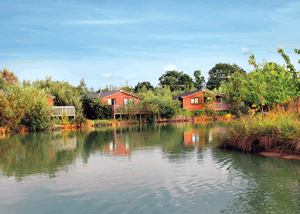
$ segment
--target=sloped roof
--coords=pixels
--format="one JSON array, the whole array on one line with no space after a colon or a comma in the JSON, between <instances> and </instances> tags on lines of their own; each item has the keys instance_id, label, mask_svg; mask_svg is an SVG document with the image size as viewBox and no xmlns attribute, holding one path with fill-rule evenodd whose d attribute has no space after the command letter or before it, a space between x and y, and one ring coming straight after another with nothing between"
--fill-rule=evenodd
<instances>
[{"instance_id":1,"label":"sloped roof","mask_svg":"<svg viewBox=\"0 0 300 214\"><path fill-rule=\"evenodd\" d=\"M100 94L99 93L89 94L89 97L94 98L101 97L101 98L109 96L116 93L121 92L132 96L138 98L142 98L134 94L132 94L128 92L121 90L116 90L118 91L114 91L104 92Z\"/></svg>"},{"instance_id":2,"label":"sloped roof","mask_svg":"<svg viewBox=\"0 0 300 214\"><path fill-rule=\"evenodd\" d=\"M197 91L190 92L179 94L178 95L171 97L174 99L179 98L183 98L189 96L193 94L195 94L202 91L205 92L207 91L205 90L199 90ZM219 94L217 93L213 93L217 96L225 97L225 95Z\"/></svg>"}]
</instances>

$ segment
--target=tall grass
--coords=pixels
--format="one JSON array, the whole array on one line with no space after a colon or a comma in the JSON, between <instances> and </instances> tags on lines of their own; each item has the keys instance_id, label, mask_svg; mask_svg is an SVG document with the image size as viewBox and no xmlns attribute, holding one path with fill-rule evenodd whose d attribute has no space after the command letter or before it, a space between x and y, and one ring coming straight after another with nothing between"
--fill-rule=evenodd
<instances>
[{"instance_id":1,"label":"tall grass","mask_svg":"<svg viewBox=\"0 0 300 214\"><path fill-rule=\"evenodd\" d=\"M295 99L290 101L285 105L274 105L272 109L267 112L267 114L263 117L261 113L255 115L251 114L242 117L235 121L232 121L230 125L230 131L228 136L221 138L219 148L234 149L246 152L278 151L288 151L299 152L300 148L300 142L299 99Z\"/></svg>"}]
</instances>

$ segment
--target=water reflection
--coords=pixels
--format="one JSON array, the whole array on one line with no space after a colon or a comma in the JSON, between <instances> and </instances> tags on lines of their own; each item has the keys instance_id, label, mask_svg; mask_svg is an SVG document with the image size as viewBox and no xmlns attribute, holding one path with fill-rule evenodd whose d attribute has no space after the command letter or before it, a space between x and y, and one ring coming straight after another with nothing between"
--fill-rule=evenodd
<instances>
[{"instance_id":1,"label":"water reflection","mask_svg":"<svg viewBox=\"0 0 300 214\"><path fill-rule=\"evenodd\" d=\"M141 148L151 150L157 147L161 148L165 158L175 162L190 157L195 148L202 149L211 143L214 134L226 130L221 126L216 127L211 124L180 124L144 125L140 125L122 128L123 129L100 129L79 131L47 132L27 134L17 134L9 135L0 140L0 163L4 176L14 176L19 180L26 176L37 173L43 173L47 174L51 177L55 177L55 172L64 167L67 169L69 164L70 165L80 156L86 164L90 156L100 150L103 155L130 156L132 152Z\"/></svg>"},{"instance_id":2,"label":"water reflection","mask_svg":"<svg viewBox=\"0 0 300 214\"><path fill-rule=\"evenodd\" d=\"M57 213L65 211L65 213L89 213L91 207L101 213L181 213L185 212L194 213L258 213L297 213L300 203L300 162L281 160L236 152L226 151L213 148L215 139L226 133L226 124L218 123L209 123L189 124L179 123L177 124L142 125L119 128L106 128L90 130L20 134L10 135L0 139L0 165L3 175L0 180L0 210L5 210L9 213ZM55 211L51 206L43 206L48 200L53 204L62 206ZM31 198L32 203L23 201L27 198ZM44 175L38 179L37 175ZM8 178L15 178L16 182Z\"/></svg>"}]
</instances>

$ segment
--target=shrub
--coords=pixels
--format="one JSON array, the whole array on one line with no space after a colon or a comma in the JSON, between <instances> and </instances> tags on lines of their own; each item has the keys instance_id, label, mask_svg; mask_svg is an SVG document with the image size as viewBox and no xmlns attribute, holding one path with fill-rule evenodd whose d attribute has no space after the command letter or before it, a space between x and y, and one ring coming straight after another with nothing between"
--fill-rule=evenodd
<instances>
[{"instance_id":1,"label":"shrub","mask_svg":"<svg viewBox=\"0 0 300 214\"><path fill-rule=\"evenodd\" d=\"M246 106L240 106L239 109L241 112L241 113L245 114L249 114L248 113L250 109L250 107Z\"/></svg>"},{"instance_id":2,"label":"shrub","mask_svg":"<svg viewBox=\"0 0 300 214\"><path fill-rule=\"evenodd\" d=\"M17 131L20 126L24 125L28 127L33 130L38 130L46 128L50 122L51 111L47 103L47 96L43 90L38 90L32 86L26 87L15 84L8 87L5 96L0 93L0 126L4 126L13 131Z\"/></svg>"},{"instance_id":3,"label":"shrub","mask_svg":"<svg viewBox=\"0 0 300 214\"><path fill-rule=\"evenodd\" d=\"M206 111L203 109L199 109L192 111L192 114L197 117L199 116L206 115Z\"/></svg>"},{"instance_id":4,"label":"shrub","mask_svg":"<svg viewBox=\"0 0 300 214\"><path fill-rule=\"evenodd\" d=\"M191 117L193 116L192 112L190 110L186 109L178 109L176 116Z\"/></svg>"},{"instance_id":5,"label":"shrub","mask_svg":"<svg viewBox=\"0 0 300 214\"><path fill-rule=\"evenodd\" d=\"M166 105L164 106L160 109L160 117L163 118L170 119L174 117L176 113L176 111L173 107L172 109L172 106Z\"/></svg>"}]
</instances>

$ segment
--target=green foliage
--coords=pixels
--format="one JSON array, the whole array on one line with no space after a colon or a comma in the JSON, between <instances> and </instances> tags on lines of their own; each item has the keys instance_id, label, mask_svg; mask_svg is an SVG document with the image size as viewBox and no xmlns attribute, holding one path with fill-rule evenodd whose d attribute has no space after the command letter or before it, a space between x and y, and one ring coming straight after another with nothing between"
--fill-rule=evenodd
<instances>
[{"instance_id":1,"label":"green foliage","mask_svg":"<svg viewBox=\"0 0 300 214\"><path fill-rule=\"evenodd\" d=\"M254 68L255 69L248 74L238 73L233 74L228 80L227 82L223 82L221 86L222 90L226 91L227 101L237 105L234 106L238 106L240 101L245 101L247 107L248 106L254 104L258 105L262 104L271 107L275 103L282 104L286 103L289 99L300 95L298 91L299 85L299 78L293 78L295 71L285 69L285 66L281 66L277 64L265 62L263 64L259 65L256 63L254 55L250 53L249 60L249 64L253 64Z\"/></svg>"},{"instance_id":2,"label":"green foliage","mask_svg":"<svg viewBox=\"0 0 300 214\"><path fill-rule=\"evenodd\" d=\"M204 115L206 115L206 113L205 109L199 109L192 111L193 116L198 117Z\"/></svg>"},{"instance_id":3,"label":"green foliage","mask_svg":"<svg viewBox=\"0 0 300 214\"><path fill-rule=\"evenodd\" d=\"M148 90L154 90L154 88L151 84L150 82L146 81L142 82L137 82L139 83L135 86L134 91L136 93L138 93L141 89L145 87L147 91Z\"/></svg>"},{"instance_id":4,"label":"green foliage","mask_svg":"<svg viewBox=\"0 0 300 214\"><path fill-rule=\"evenodd\" d=\"M163 118L170 119L174 117L176 113L176 110L169 105L165 105L161 107L160 112L160 117Z\"/></svg>"},{"instance_id":5,"label":"green foliage","mask_svg":"<svg viewBox=\"0 0 300 214\"><path fill-rule=\"evenodd\" d=\"M250 107L248 106L240 106L239 109L240 110L242 114L248 114L248 113L250 109Z\"/></svg>"},{"instance_id":6,"label":"green foliage","mask_svg":"<svg viewBox=\"0 0 300 214\"><path fill-rule=\"evenodd\" d=\"M61 81L53 81L51 77L46 77L46 79L44 80L37 80L32 84L36 87L40 89L44 89L49 95L52 95L56 97L54 100L54 106L75 106L75 110L76 116L80 117L80 114L82 114L82 103L80 99L81 95L77 88L69 84L69 82Z\"/></svg>"},{"instance_id":7,"label":"green foliage","mask_svg":"<svg viewBox=\"0 0 300 214\"><path fill-rule=\"evenodd\" d=\"M191 118L193 115L191 111L187 109L185 109L179 108L177 111L176 116L180 116L188 118Z\"/></svg>"},{"instance_id":8,"label":"green foliage","mask_svg":"<svg viewBox=\"0 0 300 214\"><path fill-rule=\"evenodd\" d=\"M119 110L122 114L126 114L127 115L129 120L131 120L135 115L137 113L141 110L141 104L136 102L134 98L130 99L129 99L127 104L121 105L120 104Z\"/></svg>"},{"instance_id":9,"label":"green foliage","mask_svg":"<svg viewBox=\"0 0 300 214\"><path fill-rule=\"evenodd\" d=\"M167 88L156 88L153 92L152 90L146 91L142 92L144 93L139 93L142 98L141 98L140 103L140 107L148 116L146 117L152 118L154 114L155 115L159 115L163 118L172 118L175 114L178 108L179 110L180 102L177 100L173 100L172 97L172 93L169 87L165 87Z\"/></svg>"},{"instance_id":10,"label":"green foliage","mask_svg":"<svg viewBox=\"0 0 300 214\"><path fill-rule=\"evenodd\" d=\"M6 69L5 68L1 71L0 69L0 90L5 90L6 92L7 87L11 86L9 85L18 84L19 82L18 78L19 77L15 76L14 72L10 72Z\"/></svg>"},{"instance_id":11,"label":"green foliage","mask_svg":"<svg viewBox=\"0 0 300 214\"><path fill-rule=\"evenodd\" d=\"M174 70L172 71L168 71L159 78L159 86L164 86L162 87L169 86L171 91L180 90L187 91L191 90L194 85L193 82L192 78L188 75L183 73L184 72L179 72Z\"/></svg>"},{"instance_id":12,"label":"green foliage","mask_svg":"<svg viewBox=\"0 0 300 214\"><path fill-rule=\"evenodd\" d=\"M222 81L227 81L230 75L231 76L234 72L246 73L244 69L235 64L232 65L224 63L217 63L209 72L209 76L206 86L208 89L212 90L221 86Z\"/></svg>"},{"instance_id":13,"label":"green foliage","mask_svg":"<svg viewBox=\"0 0 300 214\"><path fill-rule=\"evenodd\" d=\"M6 96L0 95L0 126L6 127L13 131L18 129L19 125L24 125L28 127L33 130L38 130L45 129L50 122L51 109L48 106L47 101L47 97L44 91L40 91L32 86L26 87L15 84L7 88L6 92Z\"/></svg>"},{"instance_id":14,"label":"green foliage","mask_svg":"<svg viewBox=\"0 0 300 214\"><path fill-rule=\"evenodd\" d=\"M274 107L265 117L261 117L261 115L242 117L230 124L231 128L228 138L222 140L220 147L240 150L246 152L254 152L271 151L278 148L280 152L288 148L288 151L295 151L299 152L300 148L299 138L300 136L300 125L298 107L299 109L299 100L291 100L284 109L279 105Z\"/></svg>"},{"instance_id":15,"label":"green foliage","mask_svg":"<svg viewBox=\"0 0 300 214\"><path fill-rule=\"evenodd\" d=\"M91 99L89 103L91 107L91 113L88 118L93 119L107 119L111 118L112 110L111 111L111 106L106 104L107 103L102 102L102 101L101 97L99 97Z\"/></svg>"},{"instance_id":16,"label":"green foliage","mask_svg":"<svg viewBox=\"0 0 300 214\"><path fill-rule=\"evenodd\" d=\"M198 90L202 90L200 89L204 88L205 84L205 80L204 76L201 76L201 72L200 70L196 70L195 72L194 70L194 76L195 78L194 83L194 87Z\"/></svg>"}]
</instances>

